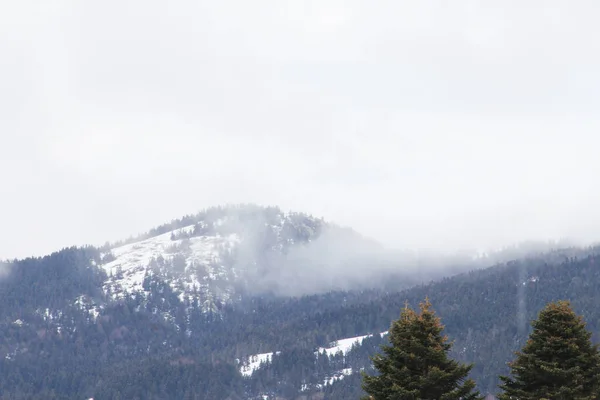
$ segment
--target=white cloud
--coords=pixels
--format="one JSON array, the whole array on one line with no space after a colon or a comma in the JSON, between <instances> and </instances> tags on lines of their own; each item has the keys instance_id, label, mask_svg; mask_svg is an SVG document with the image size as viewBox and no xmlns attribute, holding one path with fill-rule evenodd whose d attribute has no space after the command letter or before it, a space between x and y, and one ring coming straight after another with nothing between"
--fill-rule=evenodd
<instances>
[{"instance_id":1,"label":"white cloud","mask_svg":"<svg viewBox=\"0 0 600 400\"><path fill-rule=\"evenodd\" d=\"M272 1L174 2L136 1L77 2L64 0L45 4L29 0L0 6L0 129L2 188L0 257L41 254L72 243L99 242L126 236L185 213L219 203L252 201L312 212L353 227L388 244L412 247L473 247L497 245L516 240L567 235L590 240L600 238L600 216L595 207L600 194L593 176L600 166L595 153L598 126L599 6L594 2L460 2Z\"/></svg>"}]
</instances>

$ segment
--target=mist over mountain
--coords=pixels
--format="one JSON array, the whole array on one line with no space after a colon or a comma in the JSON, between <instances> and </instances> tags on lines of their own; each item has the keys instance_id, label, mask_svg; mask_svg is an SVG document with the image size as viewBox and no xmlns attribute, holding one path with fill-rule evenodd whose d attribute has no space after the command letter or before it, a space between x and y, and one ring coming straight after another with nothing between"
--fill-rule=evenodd
<instances>
[{"instance_id":1,"label":"mist over mountain","mask_svg":"<svg viewBox=\"0 0 600 400\"><path fill-rule=\"evenodd\" d=\"M513 259L565 247L557 243L530 242L488 253L465 252L449 253L398 251L389 249L349 228L344 228L303 213L285 212L276 207L262 207L252 204L210 208L195 215L187 216L156 228L147 233L120 243L104 246L100 265L110 277L105 287L119 292L119 287L129 294L143 286L143 280L154 274L161 276L176 290L211 288L211 298L229 300L239 291L253 295L270 294L280 296L299 296L331 291L388 287L395 289L411 284L426 282L433 278L491 265Z\"/></svg>"},{"instance_id":2,"label":"mist over mountain","mask_svg":"<svg viewBox=\"0 0 600 400\"><path fill-rule=\"evenodd\" d=\"M194 1L149 2L141 0L55 1L3 1L0 6L0 328L0 399L344 400L360 398L360 370L371 370L370 358L387 339L385 332L407 299L413 305L428 295L455 343L453 358L476 363L471 374L483 392L497 393L497 375L506 372L506 363L527 337L528 321L548 300L569 299L587 321L596 341L600 338L600 187L597 183L600 103L599 5L595 2L502 2L491 7L486 1L414 2L352 0Z\"/></svg>"},{"instance_id":3,"label":"mist over mountain","mask_svg":"<svg viewBox=\"0 0 600 400\"><path fill-rule=\"evenodd\" d=\"M100 265L110 277L107 286L108 290L130 294L142 289L144 279L150 276L161 276L172 285L174 290L209 290L214 298L227 301L239 291L250 294L297 295L309 294L336 289L366 288L393 272L392 268L384 269L374 263L375 255L383 251L381 246L351 230L302 213L286 213L274 207L265 208L252 205L210 208L193 216L189 216L152 230L149 234L114 245L105 245Z\"/></svg>"},{"instance_id":4,"label":"mist over mountain","mask_svg":"<svg viewBox=\"0 0 600 400\"><path fill-rule=\"evenodd\" d=\"M569 297L582 306L594 332L598 331L596 314L591 307L598 299L594 288L600 285L595 268L599 247L579 247L557 242L533 242L489 252L438 253L391 250L349 228L298 212L284 212L278 208L246 204L210 208L158 226L143 234L101 246L69 247L46 256L22 259L3 264L4 277L0 281L0 366L3 376L0 387L7 398L112 398L118 394L127 398L152 398L261 399L282 398L345 399L360 396L360 369L371 368L369 358L386 339L385 332L407 299L414 303L428 295L456 341L455 358L477 362L473 375L481 389L494 394L498 374L504 371L505 362L527 332L527 321L546 299ZM199 376L211 376L209 382Z\"/></svg>"},{"instance_id":5,"label":"mist over mountain","mask_svg":"<svg viewBox=\"0 0 600 400\"><path fill-rule=\"evenodd\" d=\"M211 208L194 215L184 217L153 229L146 234L117 243L103 245L99 265L109 277L104 289L118 297L143 292L144 280L150 277L160 277L184 298L192 290L200 290L201 302L208 296L210 301L227 302L241 293L253 295L299 296L338 290L364 289L386 286L396 289L412 284L423 282L444 274L482 266L493 258L460 257L392 251L352 230L302 213L284 212L275 207L261 207L254 204Z\"/></svg>"}]
</instances>

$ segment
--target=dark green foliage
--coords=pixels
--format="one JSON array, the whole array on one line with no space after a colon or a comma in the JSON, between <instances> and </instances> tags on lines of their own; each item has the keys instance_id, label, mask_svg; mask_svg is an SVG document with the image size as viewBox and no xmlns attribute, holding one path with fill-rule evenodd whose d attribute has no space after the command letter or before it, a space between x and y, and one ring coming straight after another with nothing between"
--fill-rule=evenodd
<instances>
[{"instance_id":1,"label":"dark green foliage","mask_svg":"<svg viewBox=\"0 0 600 400\"><path fill-rule=\"evenodd\" d=\"M9 276L0 281L0 399L116 398L114 394L131 384L131 396L165 398L163 384L178 390L193 380L198 391L217 387L225 395L239 395L241 381L244 393L241 398L260 398L260 393L292 398L302 395L335 400L359 398L362 394L360 370L363 366L371 374L369 359L387 339L375 334L344 357L312 358L313 352L337 339L385 331L406 299L413 303L429 295L446 325L445 332L456 341L449 355L460 363L475 363L471 375L484 393L497 390L498 375L509 373L506 363L527 338L529 321L547 302L568 297L585 316L596 339L600 329L600 270L597 266L596 249L550 253L421 285L399 292L422 281L426 275L407 275L401 267L395 279L388 279L385 289L338 292L296 298L254 295L241 284L233 303L217 304L213 313L200 311L198 300L181 300L169 284L169 275L149 275L143 284L149 295L128 296L117 301L107 301L102 286L106 278L96 265L101 257L99 250L70 248L43 258L32 258L11 263ZM200 216L187 217L152 233L164 233L178 227L194 225L198 232L189 231L181 236L192 236L203 232L225 234L233 227L216 223L225 211L216 208ZM283 352L251 378L231 377L237 370L236 360L249 355L278 350ZM319 220L306 222L294 216L284 230L295 240L303 241L323 226ZM82 296L88 301L104 305L97 319L74 302ZM351 368L353 373L323 388L319 387L337 371ZM179 261L158 257L156 266L166 270L183 267ZM274 245L271 233L266 231L259 241L263 249ZM264 212L266 221L278 219L278 209ZM239 219L254 220L257 214L243 211ZM182 358L193 360L194 364L176 364ZM104 262L114 258L112 254L104 253ZM299 385L309 388L301 395ZM279 268L274 261L270 267Z\"/></svg>"},{"instance_id":2,"label":"dark green foliage","mask_svg":"<svg viewBox=\"0 0 600 400\"><path fill-rule=\"evenodd\" d=\"M0 287L0 315L17 310L25 311L31 308L55 308L64 307L71 304L77 296L84 294L94 297L102 296L102 284L106 277L103 271L93 265L100 260L99 252L93 247L79 248L71 247L54 253L48 256L36 258L29 258L11 263L9 275L2 279Z\"/></svg>"},{"instance_id":3,"label":"dark green foliage","mask_svg":"<svg viewBox=\"0 0 600 400\"><path fill-rule=\"evenodd\" d=\"M512 377L501 376L503 382L501 400L517 399L528 400L550 399L555 400L595 400L600 392L600 356L597 345L591 343L591 333L587 330L583 319L574 312L568 301L558 301L547 305L532 324L533 330L527 342L521 351L517 352L517 359L510 364Z\"/></svg>"},{"instance_id":4,"label":"dark green foliage","mask_svg":"<svg viewBox=\"0 0 600 400\"><path fill-rule=\"evenodd\" d=\"M382 347L384 355L378 354L373 357L373 364L380 374L372 376L365 374L363 388L368 395L364 400L387 400L391 399L404 400L474 400L483 398L475 389L475 381L467 378L472 365L463 365L448 357L448 353L452 346L446 337L442 335L443 327L440 320L431 308L431 303L427 300L420 304L420 310L418 314L407 306L403 310L399 319L393 322L389 332L390 345Z\"/></svg>"},{"instance_id":5,"label":"dark green foliage","mask_svg":"<svg viewBox=\"0 0 600 400\"><path fill-rule=\"evenodd\" d=\"M68 249L61 255L14 263L10 279L0 282L1 313L0 368L0 388L16 397L16 392L29 393L21 398L35 398L32 393L76 394L78 398L92 398L94 386L102 370L125 360L142 363L149 356L163 356L166 360L183 355L211 364L214 358L235 364L235 359L246 355L278 350L301 349L313 350L336 339L385 331L406 299L414 303L428 295L446 324L446 333L456 341L450 355L459 362L476 363L470 374L483 392L494 392L498 384L498 375L509 373L506 364L525 339L528 331L520 321L531 319L548 302L562 297L572 298L576 307L584 312L592 332L600 332L600 310L597 306L600 286L600 273L593 256L553 263L535 258L458 276L401 292L364 291L331 293L298 298L256 297L243 296L239 303L223 306L220 316L211 316L194 310L185 315L185 307L165 283L159 280L147 282L153 293L146 299L132 297L106 306L98 320L92 320L87 313L73 307L73 299L82 294L92 297L100 290L102 279L95 278L99 269L83 262L95 257L79 249ZM297 358L304 369L290 369L288 375L305 374L308 384L314 379L319 382L334 371L351 367L355 373L325 388L326 398L339 399L350 393L356 399L362 394L357 372L369 363L368 355L374 355L381 340L377 335L340 360L332 360L330 367L317 367L305 357ZM260 373L247 384L258 389L277 390ZM45 304L56 304L62 311L61 317L52 309L54 320L45 320L40 314ZM161 312L184 316L173 322L165 321ZM12 322L19 318L26 322L21 328ZM51 277L61 271L71 270L57 279ZM38 281L40 274L47 281L47 287ZM7 354L15 354L11 360L2 358ZM527 280L533 276L538 277L535 282ZM192 334L188 337L185 332L188 327ZM189 315L189 326L183 324Z\"/></svg>"},{"instance_id":6,"label":"dark green foliage","mask_svg":"<svg viewBox=\"0 0 600 400\"><path fill-rule=\"evenodd\" d=\"M192 359L183 357L169 362L158 359L154 359L118 364L103 372L94 397L102 399L136 399L141 400L166 399L221 400L240 400L244 398L243 380L233 365L219 364L199 363Z\"/></svg>"},{"instance_id":7,"label":"dark green foliage","mask_svg":"<svg viewBox=\"0 0 600 400\"><path fill-rule=\"evenodd\" d=\"M331 385L326 386L323 390L325 400L337 400L358 399L365 394L361 388L362 380L362 376L359 372L346 377L342 380L338 381Z\"/></svg>"}]
</instances>

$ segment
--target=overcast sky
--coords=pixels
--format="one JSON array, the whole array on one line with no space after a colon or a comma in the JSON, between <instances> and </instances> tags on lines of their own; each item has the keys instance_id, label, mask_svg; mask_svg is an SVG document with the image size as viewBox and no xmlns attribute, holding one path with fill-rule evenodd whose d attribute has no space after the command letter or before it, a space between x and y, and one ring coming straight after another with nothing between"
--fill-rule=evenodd
<instances>
[{"instance_id":1,"label":"overcast sky","mask_svg":"<svg viewBox=\"0 0 600 400\"><path fill-rule=\"evenodd\" d=\"M445 249L498 246L520 240L568 237L587 240L600 240L600 13L600 2L588 1L317 1L126 1L19 1L3 1L0 6L0 259L44 254L65 246L120 239L205 207L227 203L252 202L312 213L351 227L390 246Z\"/></svg>"}]
</instances>

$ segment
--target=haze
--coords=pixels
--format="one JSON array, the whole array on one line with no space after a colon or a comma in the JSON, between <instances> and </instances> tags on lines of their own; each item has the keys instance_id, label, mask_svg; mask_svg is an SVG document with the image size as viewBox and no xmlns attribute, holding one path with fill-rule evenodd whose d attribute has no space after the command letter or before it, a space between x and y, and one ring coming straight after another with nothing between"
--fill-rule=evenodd
<instances>
[{"instance_id":1,"label":"haze","mask_svg":"<svg viewBox=\"0 0 600 400\"><path fill-rule=\"evenodd\" d=\"M307 212L350 227L390 247L444 249L496 247L524 240L570 239L595 242L600 236L600 186L597 182L600 78L599 4L593 1L474 2L320 1L48 1L4 1L0 7L0 199L0 258L40 255L74 244L96 244L129 236L171 219L216 204L251 202Z\"/></svg>"}]
</instances>

